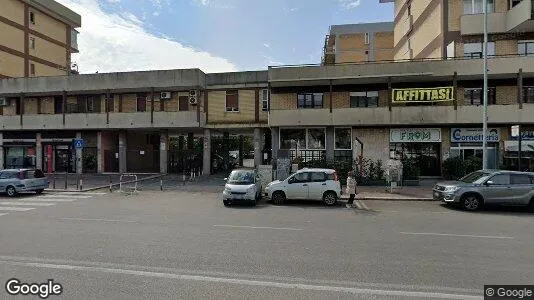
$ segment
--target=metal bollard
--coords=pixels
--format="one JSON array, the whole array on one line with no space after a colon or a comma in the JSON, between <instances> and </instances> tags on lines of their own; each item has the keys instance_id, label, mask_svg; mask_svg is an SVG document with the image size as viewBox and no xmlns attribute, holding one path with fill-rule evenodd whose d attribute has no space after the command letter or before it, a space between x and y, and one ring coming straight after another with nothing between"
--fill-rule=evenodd
<instances>
[{"instance_id":1,"label":"metal bollard","mask_svg":"<svg viewBox=\"0 0 534 300\"><path fill-rule=\"evenodd\" d=\"M76 180L76 190L79 190L80 176L79 175L75 176L77 177Z\"/></svg>"},{"instance_id":2,"label":"metal bollard","mask_svg":"<svg viewBox=\"0 0 534 300\"><path fill-rule=\"evenodd\" d=\"M68 172L65 172L65 184L64 189L67 190L68 188Z\"/></svg>"},{"instance_id":3,"label":"metal bollard","mask_svg":"<svg viewBox=\"0 0 534 300\"><path fill-rule=\"evenodd\" d=\"M56 189L56 177L54 172L53 175L53 189Z\"/></svg>"},{"instance_id":4,"label":"metal bollard","mask_svg":"<svg viewBox=\"0 0 534 300\"><path fill-rule=\"evenodd\" d=\"M80 191L84 190L83 189L83 179L84 178L80 179Z\"/></svg>"},{"instance_id":5,"label":"metal bollard","mask_svg":"<svg viewBox=\"0 0 534 300\"><path fill-rule=\"evenodd\" d=\"M110 174L109 179L109 188L110 192L114 192L112 190L112 178Z\"/></svg>"},{"instance_id":6,"label":"metal bollard","mask_svg":"<svg viewBox=\"0 0 534 300\"><path fill-rule=\"evenodd\" d=\"M160 190L163 191L163 180L161 176L160 179Z\"/></svg>"}]
</instances>

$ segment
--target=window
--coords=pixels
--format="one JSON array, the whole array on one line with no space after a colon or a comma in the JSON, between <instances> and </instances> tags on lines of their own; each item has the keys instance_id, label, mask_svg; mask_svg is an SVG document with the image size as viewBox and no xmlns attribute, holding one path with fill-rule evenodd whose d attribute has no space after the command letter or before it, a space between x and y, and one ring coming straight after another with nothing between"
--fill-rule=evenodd
<instances>
[{"instance_id":1,"label":"window","mask_svg":"<svg viewBox=\"0 0 534 300\"><path fill-rule=\"evenodd\" d=\"M261 95L262 111L268 111L269 109L269 91L268 89L265 89L261 90Z\"/></svg>"},{"instance_id":2,"label":"window","mask_svg":"<svg viewBox=\"0 0 534 300\"><path fill-rule=\"evenodd\" d=\"M107 104L107 111L110 112L114 112L114 95L110 95L108 100L107 95L106 95L104 96Z\"/></svg>"},{"instance_id":3,"label":"window","mask_svg":"<svg viewBox=\"0 0 534 300\"><path fill-rule=\"evenodd\" d=\"M519 4L522 0L510 0L510 4L509 9L510 9L514 7Z\"/></svg>"},{"instance_id":4,"label":"window","mask_svg":"<svg viewBox=\"0 0 534 300\"><path fill-rule=\"evenodd\" d=\"M306 149L306 129L280 129L280 149L293 149L297 148L298 143L298 148L302 149Z\"/></svg>"},{"instance_id":5,"label":"window","mask_svg":"<svg viewBox=\"0 0 534 300\"><path fill-rule=\"evenodd\" d=\"M367 32L366 31L364 38L364 42L366 45L370 44L370 34Z\"/></svg>"},{"instance_id":6,"label":"window","mask_svg":"<svg viewBox=\"0 0 534 300\"><path fill-rule=\"evenodd\" d=\"M325 133L325 129L323 128L315 128L311 129L307 129L307 149L318 150L322 150L326 149L325 142L326 135Z\"/></svg>"},{"instance_id":7,"label":"window","mask_svg":"<svg viewBox=\"0 0 534 300\"><path fill-rule=\"evenodd\" d=\"M370 91L366 92L351 92L350 95L350 107L354 108L357 107L378 107L378 91Z\"/></svg>"},{"instance_id":8,"label":"window","mask_svg":"<svg viewBox=\"0 0 534 300\"><path fill-rule=\"evenodd\" d=\"M464 46L464 57L467 58L483 58L483 43L465 43ZM493 42L488 42L487 46L488 48L488 57L492 57L495 56L495 43Z\"/></svg>"},{"instance_id":9,"label":"window","mask_svg":"<svg viewBox=\"0 0 534 300\"><path fill-rule=\"evenodd\" d=\"M351 139L351 128L335 128L334 132L335 138L335 149L339 149L344 150L352 149L351 144L352 146Z\"/></svg>"},{"instance_id":10,"label":"window","mask_svg":"<svg viewBox=\"0 0 534 300\"><path fill-rule=\"evenodd\" d=\"M77 97L77 101L76 106L71 106L67 103L67 112L70 113L99 113L100 111L100 97L95 95L81 95Z\"/></svg>"},{"instance_id":11,"label":"window","mask_svg":"<svg viewBox=\"0 0 534 300\"><path fill-rule=\"evenodd\" d=\"M524 184L531 184L531 179L528 175L512 174L510 177L511 184L523 185Z\"/></svg>"},{"instance_id":12,"label":"window","mask_svg":"<svg viewBox=\"0 0 534 300\"><path fill-rule=\"evenodd\" d=\"M518 54L521 55L533 55L534 53L534 41L518 41Z\"/></svg>"},{"instance_id":13,"label":"window","mask_svg":"<svg viewBox=\"0 0 534 300\"><path fill-rule=\"evenodd\" d=\"M227 90L226 93L226 112L239 112L239 111L238 90Z\"/></svg>"},{"instance_id":14,"label":"window","mask_svg":"<svg viewBox=\"0 0 534 300\"><path fill-rule=\"evenodd\" d=\"M300 183L309 182L309 173L307 172L301 172L303 173L298 173L294 175L292 182L296 183Z\"/></svg>"},{"instance_id":15,"label":"window","mask_svg":"<svg viewBox=\"0 0 534 300\"><path fill-rule=\"evenodd\" d=\"M482 88L466 88L464 91L464 103L468 105L482 105L483 103L483 99ZM488 105L495 104L496 104L496 97L495 89L494 87L490 87L489 89L488 87Z\"/></svg>"},{"instance_id":16,"label":"window","mask_svg":"<svg viewBox=\"0 0 534 300\"><path fill-rule=\"evenodd\" d=\"M463 0L464 14L480 14L484 13L484 1L486 0ZM493 13L494 11L494 0L487 0L487 9L488 13Z\"/></svg>"},{"instance_id":17,"label":"window","mask_svg":"<svg viewBox=\"0 0 534 300\"><path fill-rule=\"evenodd\" d=\"M534 86L531 86L527 87L523 87L523 102L526 103L534 103Z\"/></svg>"},{"instance_id":18,"label":"window","mask_svg":"<svg viewBox=\"0 0 534 300\"><path fill-rule=\"evenodd\" d=\"M297 108L323 108L323 93L299 93L297 96Z\"/></svg>"},{"instance_id":19,"label":"window","mask_svg":"<svg viewBox=\"0 0 534 300\"><path fill-rule=\"evenodd\" d=\"M322 182L326 181L326 177L324 172L311 172L310 181L313 182Z\"/></svg>"},{"instance_id":20,"label":"window","mask_svg":"<svg viewBox=\"0 0 534 300\"><path fill-rule=\"evenodd\" d=\"M35 25L35 13L32 11L30 11L29 14L29 21L30 23Z\"/></svg>"},{"instance_id":21,"label":"window","mask_svg":"<svg viewBox=\"0 0 534 300\"><path fill-rule=\"evenodd\" d=\"M30 49L35 49L35 39L34 37L30 37L29 40L29 45Z\"/></svg>"},{"instance_id":22,"label":"window","mask_svg":"<svg viewBox=\"0 0 534 300\"><path fill-rule=\"evenodd\" d=\"M499 174L490 178L489 181L492 181L494 185L506 185L510 184L510 175L506 174Z\"/></svg>"},{"instance_id":23,"label":"window","mask_svg":"<svg viewBox=\"0 0 534 300\"><path fill-rule=\"evenodd\" d=\"M32 63L30 65L30 74L31 76L35 76L35 65L36 64Z\"/></svg>"},{"instance_id":24,"label":"window","mask_svg":"<svg viewBox=\"0 0 534 300\"><path fill-rule=\"evenodd\" d=\"M137 112L145 112L146 110L147 94L145 93L138 93L136 96L136 104Z\"/></svg>"}]
</instances>

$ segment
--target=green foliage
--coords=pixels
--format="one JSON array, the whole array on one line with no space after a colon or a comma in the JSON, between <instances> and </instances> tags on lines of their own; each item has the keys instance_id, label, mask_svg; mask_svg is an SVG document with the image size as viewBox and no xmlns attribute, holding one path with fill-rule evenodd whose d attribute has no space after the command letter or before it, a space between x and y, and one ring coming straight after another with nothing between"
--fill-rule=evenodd
<instances>
[{"instance_id":1,"label":"green foliage","mask_svg":"<svg viewBox=\"0 0 534 300\"><path fill-rule=\"evenodd\" d=\"M402 160L403 168L403 179L406 180L418 180L420 175L420 172L419 165L416 160L417 159L411 158L406 158Z\"/></svg>"},{"instance_id":2,"label":"green foliage","mask_svg":"<svg viewBox=\"0 0 534 300\"><path fill-rule=\"evenodd\" d=\"M95 155L88 155L83 157L83 169L89 171L95 171L97 166L97 159Z\"/></svg>"},{"instance_id":3,"label":"green foliage","mask_svg":"<svg viewBox=\"0 0 534 300\"><path fill-rule=\"evenodd\" d=\"M459 157L450 157L446 159L443 163L443 169L444 175L446 179L456 180L472 172L482 169L482 159L475 156L471 156L466 159L463 159Z\"/></svg>"},{"instance_id":4,"label":"green foliage","mask_svg":"<svg viewBox=\"0 0 534 300\"><path fill-rule=\"evenodd\" d=\"M385 169L384 171L383 165L381 160L377 160L376 163L375 168L376 176L376 180L384 180L385 178L384 173L385 175Z\"/></svg>"}]
</instances>

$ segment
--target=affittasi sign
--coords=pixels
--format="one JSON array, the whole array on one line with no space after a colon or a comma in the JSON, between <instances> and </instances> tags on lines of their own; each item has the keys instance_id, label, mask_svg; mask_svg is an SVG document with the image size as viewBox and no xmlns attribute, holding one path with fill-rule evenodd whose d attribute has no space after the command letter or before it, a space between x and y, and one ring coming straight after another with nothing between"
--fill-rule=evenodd
<instances>
[{"instance_id":1,"label":"affittasi sign","mask_svg":"<svg viewBox=\"0 0 534 300\"><path fill-rule=\"evenodd\" d=\"M402 103L425 102L431 102L454 101L454 87L437 87L435 88L426 88L404 89L392 89L392 103Z\"/></svg>"}]
</instances>

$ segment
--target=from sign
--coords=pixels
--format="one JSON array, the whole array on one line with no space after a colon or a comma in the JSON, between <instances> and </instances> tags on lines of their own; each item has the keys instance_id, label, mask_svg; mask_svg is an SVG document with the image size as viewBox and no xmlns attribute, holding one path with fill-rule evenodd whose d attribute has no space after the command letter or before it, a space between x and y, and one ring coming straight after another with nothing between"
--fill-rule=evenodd
<instances>
[{"instance_id":1,"label":"from sign","mask_svg":"<svg viewBox=\"0 0 534 300\"><path fill-rule=\"evenodd\" d=\"M392 103L402 103L425 102L433 102L450 101L454 100L454 87L439 87L435 88L428 88L406 89L392 89Z\"/></svg>"},{"instance_id":2,"label":"from sign","mask_svg":"<svg viewBox=\"0 0 534 300\"><path fill-rule=\"evenodd\" d=\"M405 129L390 129L390 142L395 143L414 143L441 142L441 128L407 128Z\"/></svg>"},{"instance_id":3,"label":"from sign","mask_svg":"<svg viewBox=\"0 0 534 300\"><path fill-rule=\"evenodd\" d=\"M452 128L451 133L451 142L460 143L483 143L483 130L480 128ZM500 129L496 128L492 128L488 130L486 141L491 142L500 142Z\"/></svg>"}]
</instances>

